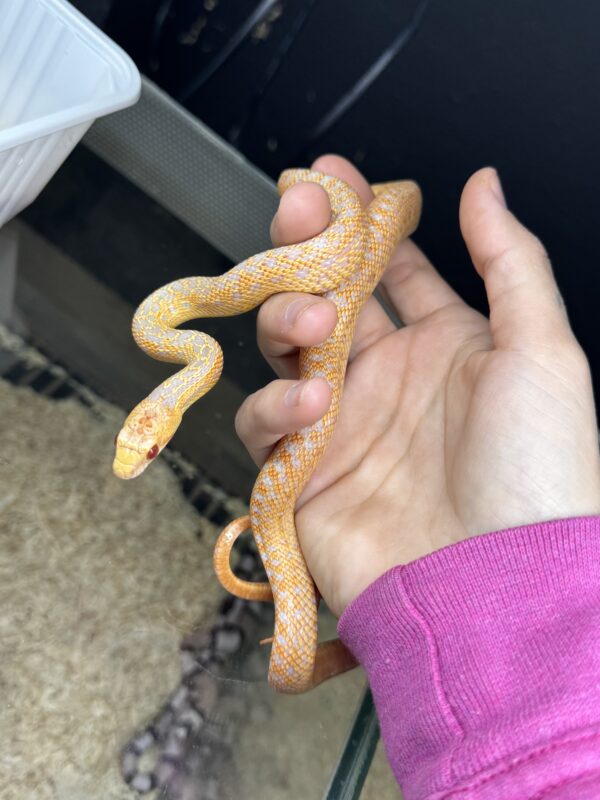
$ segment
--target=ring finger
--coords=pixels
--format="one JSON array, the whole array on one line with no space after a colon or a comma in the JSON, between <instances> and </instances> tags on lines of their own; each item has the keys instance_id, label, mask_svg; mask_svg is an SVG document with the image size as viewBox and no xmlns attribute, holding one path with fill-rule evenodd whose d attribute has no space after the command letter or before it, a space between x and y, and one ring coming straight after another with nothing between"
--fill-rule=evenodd
<instances>
[{"instance_id":1,"label":"ring finger","mask_svg":"<svg viewBox=\"0 0 600 800\"><path fill-rule=\"evenodd\" d=\"M235 425L237 434L253 459L259 466L263 464L277 441L287 434L313 424L325 414L331 402L331 388L324 378L314 378L306 381L276 380L248 397L241 406L236 416Z\"/></svg>"}]
</instances>

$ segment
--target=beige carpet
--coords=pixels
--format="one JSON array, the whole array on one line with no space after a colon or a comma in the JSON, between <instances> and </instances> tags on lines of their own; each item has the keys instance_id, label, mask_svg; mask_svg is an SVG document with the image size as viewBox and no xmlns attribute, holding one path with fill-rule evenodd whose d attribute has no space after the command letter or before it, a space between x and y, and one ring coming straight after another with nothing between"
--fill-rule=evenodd
<instances>
[{"instance_id":1,"label":"beige carpet","mask_svg":"<svg viewBox=\"0 0 600 800\"><path fill-rule=\"evenodd\" d=\"M154 714L180 679L178 645L183 634L203 622L212 622L221 594L212 572L210 557L216 531L185 499L170 469L159 461L138 481L123 483L111 476L113 438L123 416L104 407L101 419L74 400L53 401L0 381L0 697L0 799L7 800L129 800L137 796L122 783L117 760L121 746ZM345 735L364 680L357 672L301 698L274 696L264 684L247 684L241 691L252 694L252 711L242 731L235 758L238 783L235 799L308 800L321 798ZM363 795L364 800L400 797L387 765L379 752Z\"/></svg>"},{"instance_id":2,"label":"beige carpet","mask_svg":"<svg viewBox=\"0 0 600 800\"><path fill-rule=\"evenodd\" d=\"M213 615L219 594L208 557L213 537L211 528L184 499L169 468L159 462L139 482L123 483L111 476L112 439L119 422L100 422L75 400L54 402L0 381L0 417L3 426L0 459L0 684L1 798L10 799L108 800L133 797L118 773L118 751L135 728L152 713L180 679L178 644L183 632ZM199 531L206 534L202 543L197 540Z\"/></svg>"}]
</instances>

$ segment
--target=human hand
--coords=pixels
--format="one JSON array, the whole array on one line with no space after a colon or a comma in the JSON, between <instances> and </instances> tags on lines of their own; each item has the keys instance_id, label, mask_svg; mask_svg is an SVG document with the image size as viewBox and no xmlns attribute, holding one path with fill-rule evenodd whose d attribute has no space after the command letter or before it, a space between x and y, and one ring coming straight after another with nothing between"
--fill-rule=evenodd
<instances>
[{"instance_id":1,"label":"human hand","mask_svg":"<svg viewBox=\"0 0 600 800\"><path fill-rule=\"evenodd\" d=\"M489 319L468 306L445 282L414 243L406 240L396 249L380 285L406 326L397 330L374 297L361 310L353 342L338 422L332 441L299 500L296 515L297 530L309 570L329 607L338 615L365 588L387 570L471 536L537 521L600 513L600 457L589 365L571 330L547 256L540 242L507 210L495 171L488 168L476 172L465 185L460 204L460 226L474 265L484 282L490 308ZM298 348L321 343L332 331L338 318L332 302L310 295L283 292L268 299L258 313L258 340L261 351L280 378L246 399L235 420L238 434L260 467L281 436L317 421L327 410L331 393L325 380L314 379L298 387ZM271 229L275 246L301 242L321 232L330 221L328 195L317 184L299 184L285 192ZM338 176L353 186L367 206L373 196L366 180L350 163L338 156L323 156L311 168Z\"/></svg>"}]
</instances>

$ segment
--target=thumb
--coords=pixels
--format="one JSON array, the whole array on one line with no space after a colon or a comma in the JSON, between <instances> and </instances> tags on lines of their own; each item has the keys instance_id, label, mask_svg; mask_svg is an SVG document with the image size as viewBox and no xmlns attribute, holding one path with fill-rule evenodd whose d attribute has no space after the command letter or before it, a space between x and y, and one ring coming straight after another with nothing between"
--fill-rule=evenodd
<instances>
[{"instance_id":1,"label":"thumb","mask_svg":"<svg viewBox=\"0 0 600 800\"><path fill-rule=\"evenodd\" d=\"M490 309L490 324L494 343L498 348L534 351L547 348L562 338L573 338L548 257L541 242L517 220L507 208L498 176L494 169L486 168L478 171L469 179L462 193L459 216L462 234L477 272L483 278Z\"/></svg>"}]
</instances>

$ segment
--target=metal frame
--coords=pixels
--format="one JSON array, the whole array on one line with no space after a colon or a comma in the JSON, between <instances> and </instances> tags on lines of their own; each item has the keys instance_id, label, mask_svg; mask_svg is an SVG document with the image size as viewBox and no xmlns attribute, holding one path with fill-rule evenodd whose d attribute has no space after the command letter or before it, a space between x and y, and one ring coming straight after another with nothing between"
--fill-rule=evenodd
<instances>
[{"instance_id":1,"label":"metal frame","mask_svg":"<svg viewBox=\"0 0 600 800\"><path fill-rule=\"evenodd\" d=\"M14 223L10 223L0 229L0 324L6 324L12 321L15 312L14 305L18 257L18 231Z\"/></svg>"},{"instance_id":2,"label":"metal frame","mask_svg":"<svg viewBox=\"0 0 600 800\"><path fill-rule=\"evenodd\" d=\"M85 145L235 263L270 247L269 226L278 204L278 195L275 183L201 122L150 81L143 77L141 98L138 103L130 108L97 121L83 139Z\"/></svg>"},{"instance_id":3,"label":"metal frame","mask_svg":"<svg viewBox=\"0 0 600 800\"><path fill-rule=\"evenodd\" d=\"M371 692L368 688L360 703L332 778L324 796L324 800L358 800L362 791L379 739L380 733Z\"/></svg>"}]
</instances>

